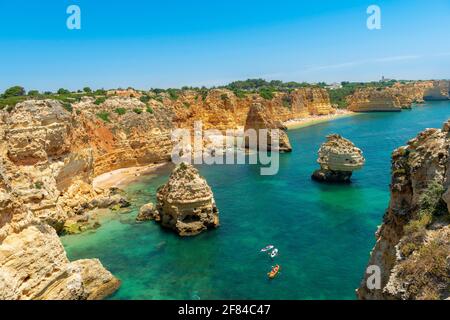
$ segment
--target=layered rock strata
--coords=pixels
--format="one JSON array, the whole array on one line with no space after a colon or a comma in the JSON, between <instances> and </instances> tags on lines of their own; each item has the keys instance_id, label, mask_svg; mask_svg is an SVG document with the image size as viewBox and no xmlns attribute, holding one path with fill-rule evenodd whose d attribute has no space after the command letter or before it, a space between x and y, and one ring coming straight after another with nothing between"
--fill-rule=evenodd
<instances>
[{"instance_id":1,"label":"layered rock strata","mask_svg":"<svg viewBox=\"0 0 450 320\"><path fill-rule=\"evenodd\" d=\"M394 151L392 158L392 169L391 196L389 206L383 218L383 223L376 233L377 242L370 256L369 266L376 266L381 270L380 288L375 288L371 285L370 272L366 273L357 294L360 299L449 299L450 285L450 216L449 212L450 196L450 159L449 155L450 139L450 122L447 122L442 129L427 129L409 142L407 146L401 147Z\"/></svg>"},{"instance_id":2,"label":"layered rock strata","mask_svg":"<svg viewBox=\"0 0 450 320\"><path fill-rule=\"evenodd\" d=\"M428 88L425 92L424 95L424 99L427 100L432 101L445 100L449 100L450 98L450 81L446 80L441 80L439 81L433 81L432 83L432 87Z\"/></svg>"},{"instance_id":3,"label":"layered rock strata","mask_svg":"<svg viewBox=\"0 0 450 320\"><path fill-rule=\"evenodd\" d=\"M401 111L401 105L400 101L397 96L386 90L381 90L374 88L366 88L364 89L359 89L352 95L347 98L348 104L348 110L355 112L383 112L392 111L397 112Z\"/></svg>"},{"instance_id":4,"label":"layered rock strata","mask_svg":"<svg viewBox=\"0 0 450 320\"><path fill-rule=\"evenodd\" d=\"M246 134L245 139L245 147L249 149L288 152L292 152L292 148L288 137L285 131L286 129L281 122L273 121L261 104L255 103L250 109L244 129ZM252 136L250 129L255 134Z\"/></svg>"},{"instance_id":5,"label":"layered rock strata","mask_svg":"<svg viewBox=\"0 0 450 320\"><path fill-rule=\"evenodd\" d=\"M93 166L92 152L88 149L76 149L71 142L73 137L74 127L71 114L58 102L50 100L35 101L31 100L19 104L9 113L0 113L0 120L0 190L0 299L91 299L104 298L119 287L119 281L104 268L98 260L89 260L72 262L68 260L55 230L61 231L67 219L83 213L83 208L97 197L106 195L103 190L94 190L92 186Z\"/></svg>"},{"instance_id":6,"label":"layered rock strata","mask_svg":"<svg viewBox=\"0 0 450 320\"><path fill-rule=\"evenodd\" d=\"M194 236L209 228L215 228L219 226L219 212L216 205L212 191L206 181L192 165L182 163L174 169L167 183L159 188L157 192L157 210L159 214L159 219L162 226L172 229L181 236Z\"/></svg>"},{"instance_id":7,"label":"layered rock strata","mask_svg":"<svg viewBox=\"0 0 450 320\"><path fill-rule=\"evenodd\" d=\"M320 169L316 170L312 175L312 179L322 182L342 182L349 183L353 172L362 168L365 162L362 152L358 147L357 149L352 142L336 134L328 136L326 141L319 150L319 156L317 161L320 165Z\"/></svg>"}]
</instances>

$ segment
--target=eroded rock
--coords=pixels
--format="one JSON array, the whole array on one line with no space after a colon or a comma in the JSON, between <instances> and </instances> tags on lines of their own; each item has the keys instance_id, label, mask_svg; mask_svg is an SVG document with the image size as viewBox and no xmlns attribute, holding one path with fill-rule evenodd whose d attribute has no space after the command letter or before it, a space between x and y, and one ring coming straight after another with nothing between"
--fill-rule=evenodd
<instances>
[{"instance_id":1,"label":"eroded rock","mask_svg":"<svg viewBox=\"0 0 450 320\"><path fill-rule=\"evenodd\" d=\"M196 235L209 228L215 228L219 226L219 213L211 189L206 181L192 165L182 163L174 169L167 183L158 189L157 196L157 207L160 217L162 226L173 229L181 236L191 236Z\"/></svg>"},{"instance_id":2,"label":"eroded rock","mask_svg":"<svg viewBox=\"0 0 450 320\"><path fill-rule=\"evenodd\" d=\"M262 105L258 103L254 103L250 108L244 128L247 134L248 130L252 129L256 132L256 136L252 137L248 135L245 138L245 147L249 149L286 152L291 152L292 148L288 137L285 131L286 129L281 122L273 120ZM260 130L267 130L267 134L265 135L265 139L260 139ZM272 133L279 137L276 144L272 140Z\"/></svg>"},{"instance_id":3,"label":"eroded rock","mask_svg":"<svg viewBox=\"0 0 450 320\"><path fill-rule=\"evenodd\" d=\"M320 168L313 173L312 178L317 181L322 182L341 182L346 183L350 182L353 171L361 169L365 162L362 151L358 148L350 141L336 134L328 136L326 141L319 150L319 156L317 161L320 165Z\"/></svg>"}]
</instances>

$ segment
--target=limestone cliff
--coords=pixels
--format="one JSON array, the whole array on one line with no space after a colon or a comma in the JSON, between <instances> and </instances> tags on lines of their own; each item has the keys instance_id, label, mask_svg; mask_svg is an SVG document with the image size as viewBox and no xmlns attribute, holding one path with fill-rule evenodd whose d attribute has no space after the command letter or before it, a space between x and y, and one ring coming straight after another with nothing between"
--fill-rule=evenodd
<instances>
[{"instance_id":1,"label":"limestone cliff","mask_svg":"<svg viewBox=\"0 0 450 320\"><path fill-rule=\"evenodd\" d=\"M98 196L104 195L103 191L92 189L93 159L90 149L76 149L71 142L74 127L70 113L58 102L50 100L35 101L31 100L18 104L10 114L0 113L0 133L2 137L0 146L0 299L93 299L102 298L110 294L119 286L119 282L96 259L70 263L67 258L55 230L61 230L68 217L84 212L80 208L86 206Z\"/></svg>"},{"instance_id":2,"label":"limestone cliff","mask_svg":"<svg viewBox=\"0 0 450 320\"><path fill-rule=\"evenodd\" d=\"M248 134L245 138L245 147L250 149L252 148L258 150L267 150L285 152L291 152L292 150L289 139L281 122L273 121L261 104L255 102L250 109L245 126L245 132L248 133L250 129L254 129L255 135L253 138ZM267 130L264 139L260 140L262 132L261 130ZM275 147L272 135L278 137L277 145Z\"/></svg>"},{"instance_id":3,"label":"limestone cliff","mask_svg":"<svg viewBox=\"0 0 450 320\"><path fill-rule=\"evenodd\" d=\"M290 93L274 93L273 99L264 99L258 94L247 94L243 97L237 97L233 92L223 89L208 90L201 94L195 91L183 90L177 98L164 92L157 96L129 89L108 92L107 97L81 97L80 101L60 102L53 100L27 100L5 111L0 110L0 265L0 299L99 299L111 294L119 285L119 281L104 268L98 260L68 261L56 232L81 231L79 223L89 220L88 211L94 208L128 204L122 197L111 190L94 189L92 179L100 174L116 169L169 161L172 145L170 134L172 129L178 127L192 127L194 121L203 120L204 128L229 129L241 127L245 124L251 104L259 100L268 110L268 116L274 121L285 121L302 115L333 113L326 91L319 89L300 89ZM180 198L178 216L174 227L182 235L195 234L206 228L218 226L218 212L208 185L199 177L185 183L192 187ZM165 200L170 198L179 191L170 191L161 194L160 206L164 212L172 212ZM200 196L195 201L190 202L190 192ZM169 220L161 219L170 226Z\"/></svg>"},{"instance_id":4,"label":"limestone cliff","mask_svg":"<svg viewBox=\"0 0 450 320\"><path fill-rule=\"evenodd\" d=\"M382 225L376 233L377 241L370 258L369 265L374 265L379 267L381 271L381 289L368 289L367 284L368 275L366 274L357 292L359 299L447 299L449 295L450 273L450 217L449 212L450 196L450 159L449 155L450 139L450 122L447 122L442 129L427 129L409 142L408 145L395 150L392 157L392 172L391 195L389 206L385 214Z\"/></svg>"},{"instance_id":5,"label":"limestone cliff","mask_svg":"<svg viewBox=\"0 0 450 320\"><path fill-rule=\"evenodd\" d=\"M191 236L196 235L209 228L215 228L219 226L219 213L211 189L206 181L192 165L181 163L173 171L167 183L158 189L157 194L157 210L160 216L156 220L161 222L162 226L173 229L181 236Z\"/></svg>"},{"instance_id":6,"label":"limestone cliff","mask_svg":"<svg viewBox=\"0 0 450 320\"><path fill-rule=\"evenodd\" d=\"M349 111L360 112L389 111L401 111L401 109L410 108L413 103L423 103L427 91L434 86L432 81L417 81L415 82L402 83L398 82L391 87L379 88L370 87L358 89L353 95L347 97L348 107Z\"/></svg>"},{"instance_id":7,"label":"limestone cliff","mask_svg":"<svg viewBox=\"0 0 450 320\"><path fill-rule=\"evenodd\" d=\"M205 129L212 128L222 130L238 128L244 126L251 106L255 103L259 103L266 109L272 120L283 122L297 118L303 118L312 115L319 115L330 114L335 112L331 105L327 90L316 88L302 88L294 90L290 93L278 92L273 93L273 99L265 99L256 93L248 93L242 96L238 97L232 91L225 89L216 89L210 90L202 96L197 91L188 90L181 92L179 97L175 100L165 97L164 101L164 105L173 109L175 115L173 119L176 126L183 127L193 128L194 121L202 120Z\"/></svg>"},{"instance_id":8,"label":"limestone cliff","mask_svg":"<svg viewBox=\"0 0 450 320\"><path fill-rule=\"evenodd\" d=\"M355 112L377 112L394 111L398 112L401 111L401 105L399 100L396 96L389 92L385 90L374 88L365 88L363 89L359 89L352 95L347 98L348 104L348 110Z\"/></svg>"},{"instance_id":9,"label":"limestone cliff","mask_svg":"<svg viewBox=\"0 0 450 320\"><path fill-rule=\"evenodd\" d=\"M439 81L434 81L432 82L432 86L425 91L424 95L424 99L427 100L433 101L440 100L449 100L450 98L449 93L450 95L450 81L446 80L443 80Z\"/></svg>"}]
</instances>

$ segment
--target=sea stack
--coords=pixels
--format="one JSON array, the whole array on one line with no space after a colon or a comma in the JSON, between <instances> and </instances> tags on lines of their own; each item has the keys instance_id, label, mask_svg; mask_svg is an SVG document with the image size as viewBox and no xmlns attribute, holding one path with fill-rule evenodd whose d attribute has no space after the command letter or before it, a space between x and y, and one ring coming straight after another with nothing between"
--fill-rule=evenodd
<instances>
[{"instance_id":1,"label":"sea stack","mask_svg":"<svg viewBox=\"0 0 450 320\"><path fill-rule=\"evenodd\" d=\"M328 136L327 137L327 141L323 144L319 150L319 157L317 161L319 163L321 168L315 171L312 176L312 179L321 182L349 183L353 172L362 168L365 162L362 151L358 148L350 141L337 134L333 134Z\"/></svg>"},{"instance_id":2,"label":"sea stack","mask_svg":"<svg viewBox=\"0 0 450 320\"><path fill-rule=\"evenodd\" d=\"M256 143L257 150L272 151L287 152L291 152L292 150L289 139L285 131L286 127L283 126L281 122L272 120L270 116L267 112L265 108L259 103L254 103L250 108L246 121L244 130L246 131L250 129L256 130L257 134ZM268 128L267 139L267 144L264 148L260 146L259 135L259 130ZM272 145L271 136L273 130L278 130L279 140L278 146ZM252 148L249 137L247 135L245 138L245 146L248 150Z\"/></svg>"},{"instance_id":3,"label":"sea stack","mask_svg":"<svg viewBox=\"0 0 450 320\"><path fill-rule=\"evenodd\" d=\"M193 166L189 164L181 163L173 171L167 183L159 188L157 192L157 209L159 213L162 226L173 229L181 236L194 236L209 228L215 228L219 226L219 213L210 187L205 180Z\"/></svg>"}]
</instances>

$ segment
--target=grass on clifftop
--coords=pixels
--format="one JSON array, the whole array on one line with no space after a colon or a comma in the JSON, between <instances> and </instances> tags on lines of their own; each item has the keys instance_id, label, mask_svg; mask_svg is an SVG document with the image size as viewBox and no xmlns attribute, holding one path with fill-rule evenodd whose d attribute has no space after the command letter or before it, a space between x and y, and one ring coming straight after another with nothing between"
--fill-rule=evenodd
<instances>
[{"instance_id":1,"label":"grass on clifftop","mask_svg":"<svg viewBox=\"0 0 450 320\"><path fill-rule=\"evenodd\" d=\"M447 260L448 252L450 252L449 240L443 239L435 239L430 242L427 239L428 229L434 220L443 218L449 220L449 214L446 205L442 199L445 189L439 182L432 181L419 199L419 210L416 218L410 221L404 228L404 236L401 241L399 248L402 255L405 259L399 264L398 271L402 281L407 284L409 293L414 295L410 298L430 300L441 299L439 292L447 290L450 282L449 267Z\"/></svg>"},{"instance_id":2,"label":"grass on clifftop","mask_svg":"<svg viewBox=\"0 0 450 320\"><path fill-rule=\"evenodd\" d=\"M420 249L426 237L427 229L436 217L442 216L448 213L446 205L442 198L442 196L445 190L441 183L433 180L425 191L424 191L419 200L419 209L416 215L404 228L404 238L400 246L400 251L404 257L408 257L416 251Z\"/></svg>"}]
</instances>

